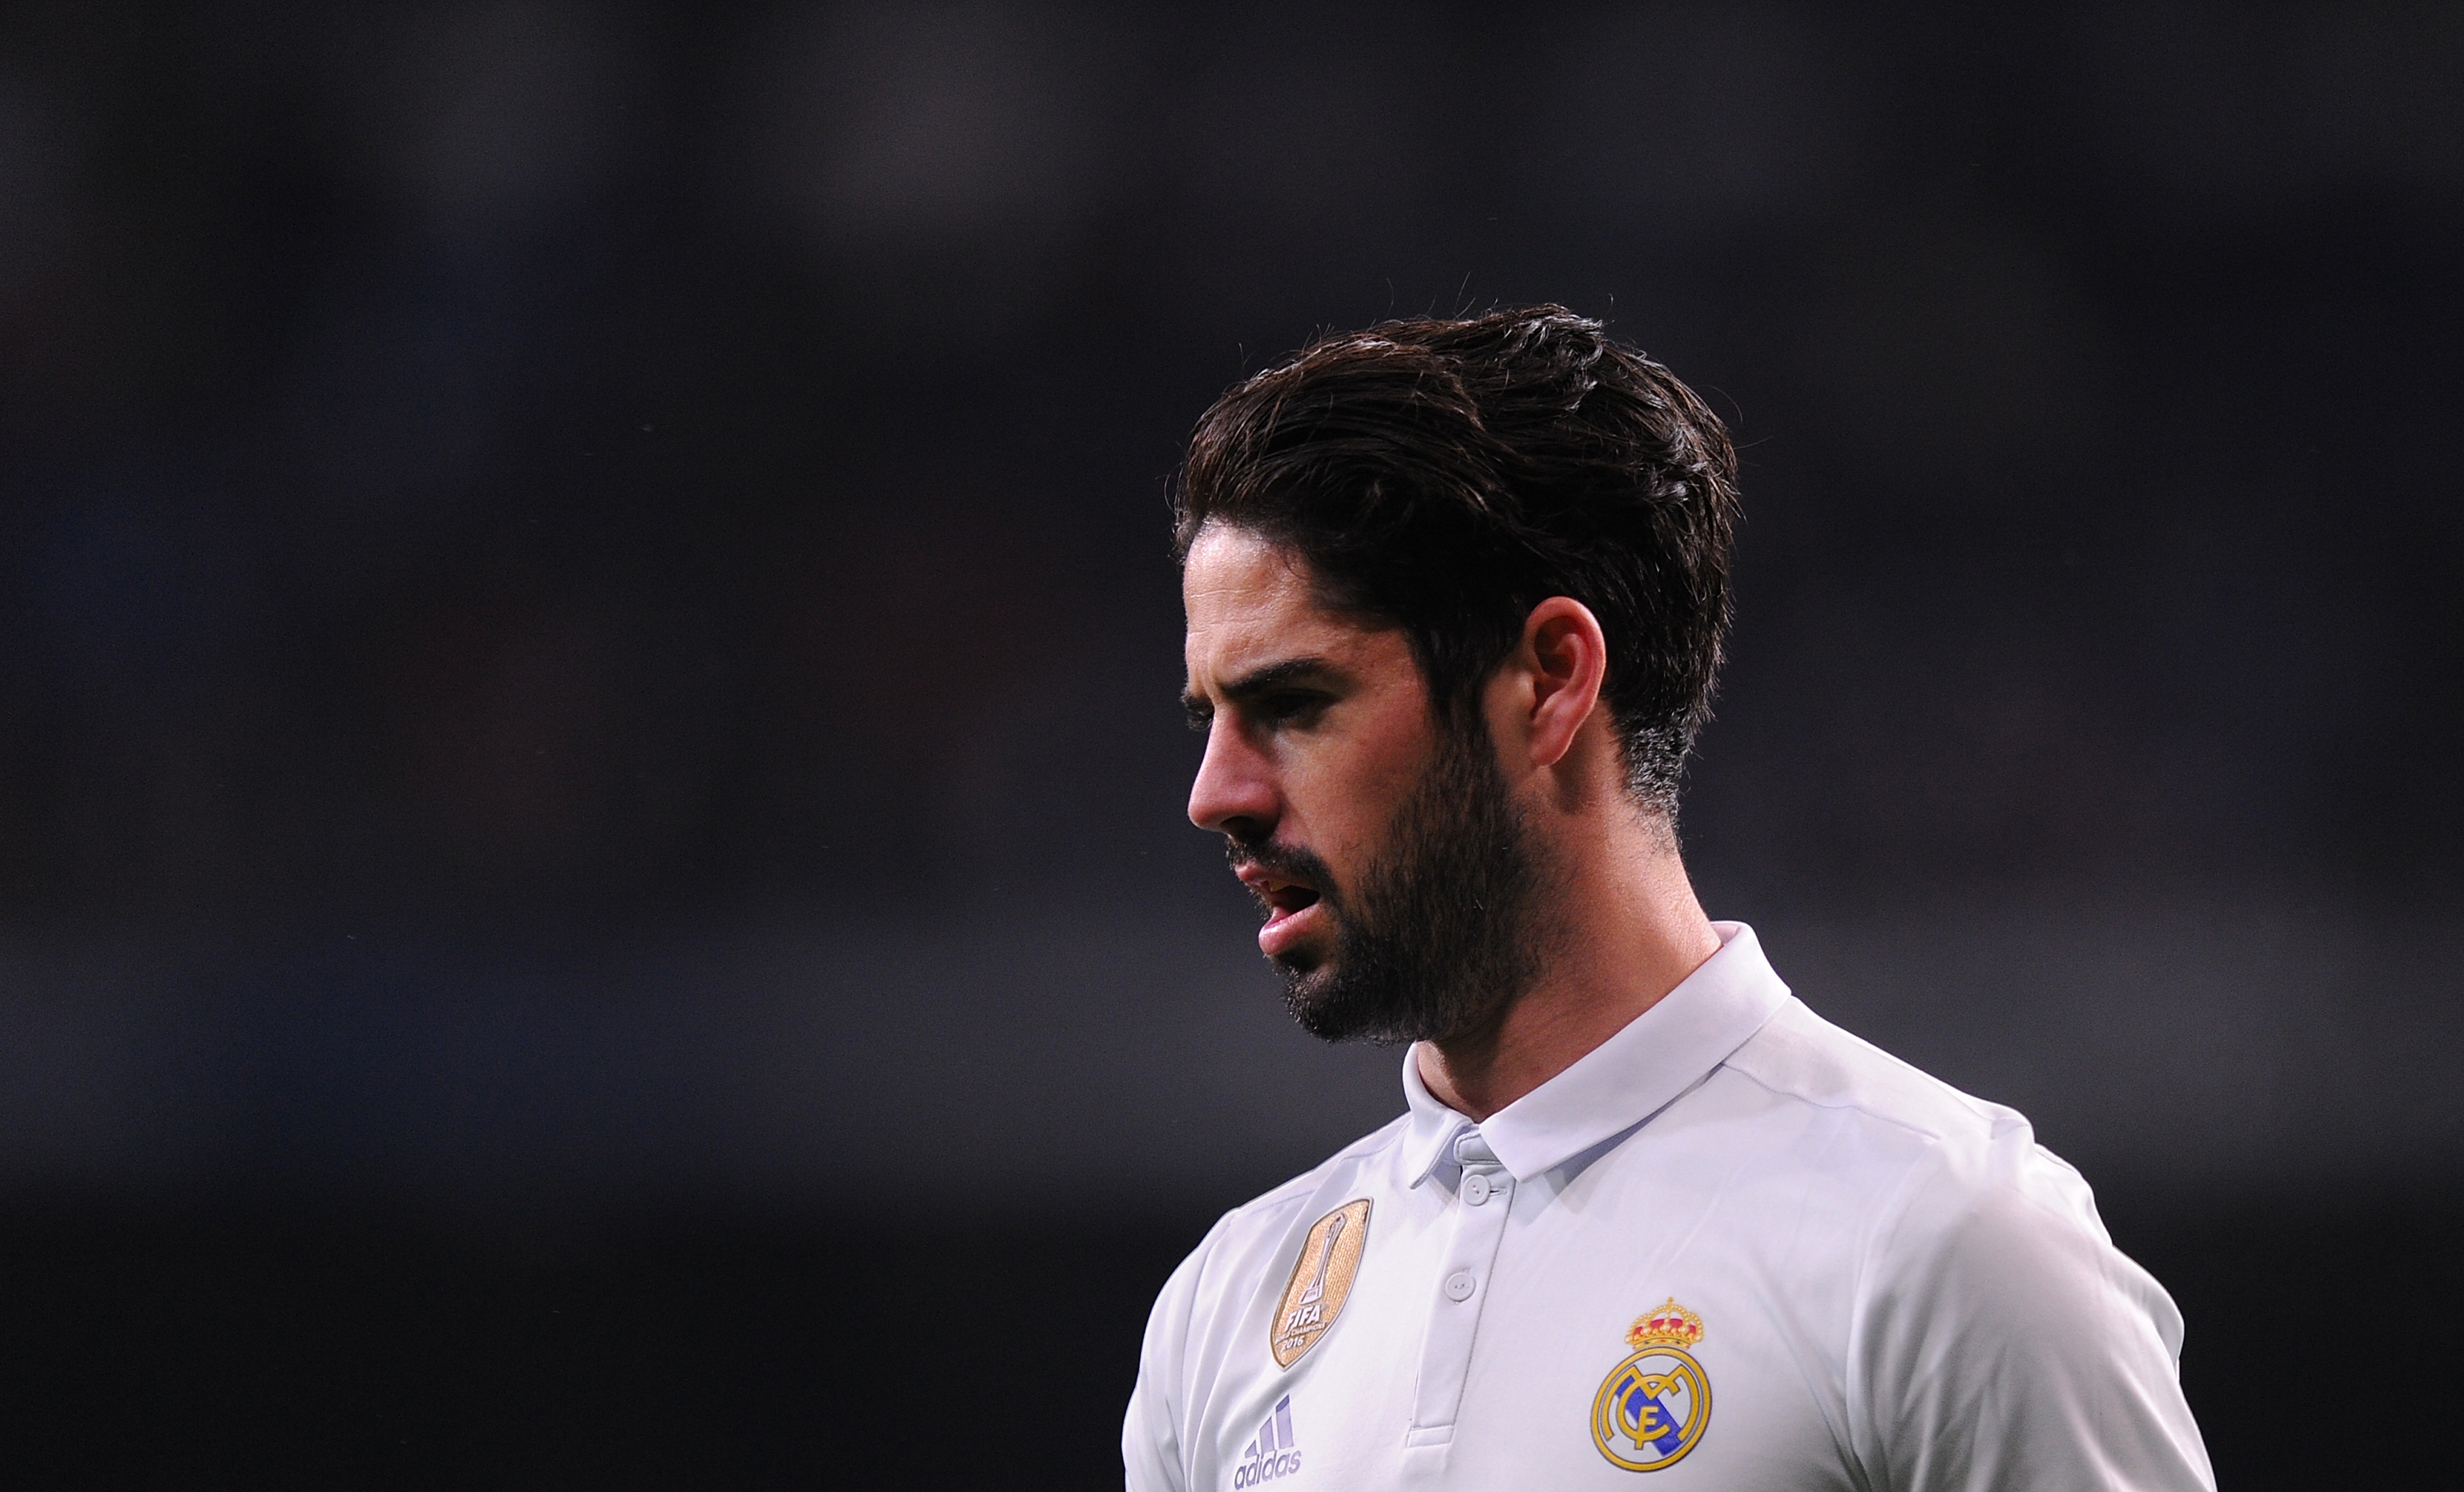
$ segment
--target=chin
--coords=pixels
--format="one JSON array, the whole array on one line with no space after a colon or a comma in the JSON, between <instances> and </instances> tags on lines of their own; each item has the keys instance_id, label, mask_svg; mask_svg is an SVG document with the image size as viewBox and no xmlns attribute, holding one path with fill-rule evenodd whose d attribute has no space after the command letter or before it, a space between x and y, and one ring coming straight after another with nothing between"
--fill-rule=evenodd
<instances>
[{"instance_id":1,"label":"chin","mask_svg":"<svg viewBox=\"0 0 2464 1492\"><path fill-rule=\"evenodd\" d=\"M1322 943L1315 939L1267 961L1285 988L1286 1002L1295 1011L1350 1001L1352 961L1344 957L1345 950L1329 938Z\"/></svg>"},{"instance_id":2,"label":"chin","mask_svg":"<svg viewBox=\"0 0 2464 1492\"><path fill-rule=\"evenodd\" d=\"M1348 1008L1352 1003L1347 991L1333 969L1321 964L1304 970L1287 964L1277 964L1277 972L1282 976L1284 1003L1289 1015L1309 1035L1331 1042L1364 1040L1381 1042L1387 1038L1377 1028L1382 1022L1362 1019L1365 1013Z\"/></svg>"},{"instance_id":3,"label":"chin","mask_svg":"<svg viewBox=\"0 0 2464 1492\"><path fill-rule=\"evenodd\" d=\"M1328 956L1324 950L1307 946L1299 946L1269 956L1267 963L1287 979L1304 977L1319 972L1328 965Z\"/></svg>"}]
</instances>

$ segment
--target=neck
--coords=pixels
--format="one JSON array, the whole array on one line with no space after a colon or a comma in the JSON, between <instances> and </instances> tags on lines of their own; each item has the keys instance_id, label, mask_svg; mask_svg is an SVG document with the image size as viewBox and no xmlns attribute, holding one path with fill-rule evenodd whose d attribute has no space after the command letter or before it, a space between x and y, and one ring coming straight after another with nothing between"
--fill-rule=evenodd
<instances>
[{"instance_id":1,"label":"neck","mask_svg":"<svg viewBox=\"0 0 2464 1492\"><path fill-rule=\"evenodd\" d=\"M1419 1075L1434 1098L1479 1122L1559 1075L1663 997L1721 947L1720 940L1695 897L1671 835L1657 820L1645 820L1595 838L1563 845L1563 879L1548 960L1534 985L1485 1025L1444 1040L1420 1042L1415 1050Z\"/></svg>"}]
</instances>

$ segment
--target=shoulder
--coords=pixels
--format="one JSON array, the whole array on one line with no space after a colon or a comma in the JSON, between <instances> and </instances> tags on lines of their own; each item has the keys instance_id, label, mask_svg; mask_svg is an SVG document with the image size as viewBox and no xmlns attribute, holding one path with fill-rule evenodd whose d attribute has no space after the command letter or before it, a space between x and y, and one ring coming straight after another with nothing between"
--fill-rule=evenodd
<instances>
[{"instance_id":1,"label":"shoulder","mask_svg":"<svg viewBox=\"0 0 2464 1492\"><path fill-rule=\"evenodd\" d=\"M2129 1467L2133 1484L2189 1488L2213 1485L2176 1377L2184 1325L2178 1309L2154 1278L2113 1247L2083 1177L2040 1145L2019 1112L1966 1094L1830 1024L1793 998L1725 1064L1780 1104L1836 1117L1825 1135L1824 1160L1872 1199L1857 1231L1855 1314L1847 1354L1860 1454L1890 1481L1912 1485L2001 1484L2026 1468L2078 1472L2072 1484L2107 1485L2094 1468Z\"/></svg>"},{"instance_id":2,"label":"shoulder","mask_svg":"<svg viewBox=\"0 0 2464 1492\"><path fill-rule=\"evenodd\" d=\"M1836 1028L1793 999L1727 1064L1781 1102L1837 1114L1861 1141L1839 1148L1868 1162L1856 1179L1875 1199L1856 1235L1854 1309L1843 1359L1854 1452L1879 1483L1920 1487L2043 1484L2211 1490L2213 1474L2177 1380L2184 1324L2175 1303L2149 1274L2113 1246L2084 1178L2039 1144L2017 1111L1972 1097Z\"/></svg>"},{"instance_id":3,"label":"shoulder","mask_svg":"<svg viewBox=\"0 0 2464 1492\"><path fill-rule=\"evenodd\" d=\"M1969 1095L1835 1026L1792 998L1725 1065L1781 1102L1838 1116L1825 1146L1827 1165L1859 1172L1859 1185L1872 1199L1863 1244L1871 1286L1902 1271L1934 1279L1955 1258L1965 1268L2008 1275L2110 1253L2110 1243L2088 1187L2078 1171L2039 1144L2027 1118L2010 1107Z\"/></svg>"},{"instance_id":4,"label":"shoulder","mask_svg":"<svg viewBox=\"0 0 2464 1492\"><path fill-rule=\"evenodd\" d=\"M1370 1171L1389 1159L1408 1122L1400 1119L1341 1149L1320 1165L1223 1214L1168 1280L1153 1306L1141 1352L1139 1373L1124 1430L1124 1452L1133 1488L1181 1486L1180 1450L1197 1433L1197 1420L1232 1351L1244 1312L1291 1267L1299 1235L1326 1212L1370 1190Z\"/></svg>"},{"instance_id":5,"label":"shoulder","mask_svg":"<svg viewBox=\"0 0 2464 1492\"><path fill-rule=\"evenodd\" d=\"M1861 1151L1880 1164L1863 1178L1875 1196L1859 1258L1861 1348L1877 1378L1916 1377L1918 1363L1959 1363L1978 1381L2034 1381L2052 1399L2060 1393L2037 1381L2069 1373L2099 1382L2169 1382L2184 1335L2178 1308L2154 1279L2113 1247L2087 1184L2077 1170L2036 1142L2029 1122L2014 1109L1968 1095L1834 1026L1793 999L1728 1063L1781 1101L1849 1114L1867 1136Z\"/></svg>"},{"instance_id":6,"label":"shoulder","mask_svg":"<svg viewBox=\"0 0 2464 1492\"><path fill-rule=\"evenodd\" d=\"M1377 1162L1401 1141L1410 1115L1397 1115L1393 1122L1359 1138L1295 1177L1226 1212L1189 1258L1206 1268L1202 1255L1227 1262L1253 1255L1261 1245L1271 1253L1294 1229L1317 1220L1309 1205L1341 1191L1347 1199Z\"/></svg>"},{"instance_id":7,"label":"shoulder","mask_svg":"<svg viewBox=\"0 0 2464 1492\"><path fill-rule=\"evenodd\" d=\"M1724 1063L1779 1098L1824 1109L1846 1111L1905 1134L1911 1141L1967 1151L2034 1137L2025 1119L2014 1110L1971 1096L1836 1026L1792 997Z\"/></svg>"},{"instance_id":8,"label":"shoulder","mask_svg":"<svg viewBox=\"0 0 2464 1492\"><path fill-rule=\"evenodd\" d=\"M1367 1170L1399 1143L1409 1118L1401 1117L1342 1148L1321 1164L1224 1213L1165 1287L1201 1297L1234 1289L1270 1263L1295 1230L1310 1223L1328 1207L1310 1207L1338 1191L1337 1204L1354 1194Z\"/></svg>"},{"instance_id":9,"label":"shoulder","mask_svg":"<svg viewBox=\"0 0 2464 1492\"><path fill-rule=\"evenodd\" d=\"M1792 996L1759 1031L1727 1058L1723 1068L1751 1081L1776 1103L1829 1113L1840 1121L1828 1147L1832 1166L1861 1162L1869 1187L1883 1182L1876 1169L1898 1173L1902 1207L2019 1191L2036 1198L2042 1205L2102 1236L2087 1190L2076 1170L2037 1144L2030 1122L2015 1109L1971 1096L1834 1025Z\"/></svg>"},{"instance_id":10,"label":"shoulder","mask_svg":"<svg viewBox=\"0 0 2464 1492\"><path fill-rule=\"evenodd\" d=\"M1124 1421L1123 1451L1129 1484L1136 1492L1176 1492L1189 1483L1188 1448L1201 1443L1206 1407L1217 1399L1227 1366L1241 1360L1236 1348L1244 1320L1253 1327L1252 1343L1264 1346L1264 1325L1252 1308L1280 1284L1283 1272L1292 1269L1301 1234L1325 1213L1374 1191L1376 1168L1390 1165L1409 1122L1400 1118L1340 1150L1316 1167L1223 1214L1176 1270L1155 1300L1142 1346L1137 1382Z\"/></svg>"}]
</instances>

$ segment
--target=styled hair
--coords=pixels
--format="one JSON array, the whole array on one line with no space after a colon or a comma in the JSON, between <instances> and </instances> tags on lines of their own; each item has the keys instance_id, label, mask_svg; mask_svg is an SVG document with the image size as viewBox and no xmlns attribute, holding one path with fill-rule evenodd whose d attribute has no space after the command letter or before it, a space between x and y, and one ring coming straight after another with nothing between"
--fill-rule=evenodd
<instances>
[{"instance_id":1,"label":"styled hair","mask_svg":"<svg viewBox=\"0 0 2464 1492\"><path fill-rule=\"evenodd\" d=\"M1323 338L1222 395L1200 418L1174 493L1176 545L1181 560L1210 523L1245 529L1304 558L1324 606L1405 632L1443 727L1470 728L1484 683L1517 644L1531 609L1555 594L1579 600L1596 615L1607 640L1603 698L1623 750L1628 791L1673 819L1683 767L1708 710L1730 612L1730 553L1738 511L1733 443L1719 418L1670 371L1563 307L1543 304L1462 320L1406 319Z\"/></svg>"}]
</instances>

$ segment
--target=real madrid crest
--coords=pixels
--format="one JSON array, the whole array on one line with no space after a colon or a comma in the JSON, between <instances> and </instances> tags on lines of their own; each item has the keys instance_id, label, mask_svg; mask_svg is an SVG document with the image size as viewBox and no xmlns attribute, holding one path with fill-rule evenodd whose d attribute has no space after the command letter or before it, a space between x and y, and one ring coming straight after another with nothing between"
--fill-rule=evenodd
<instances>
[{"instance_id":1,"label":"real madrid crest","mask_svg":"<svg viewBox=\"0 0 2464 1492\"><path fill-rule=\"evenodd\" d=\"M1636 1350L1609 1371L1595 1398L1591 1418L1592 1437L1603 1456L1622 1469L1639 1472L1659 1471L1679 1461L1700 1442L1711 1413L1711 1395L1706 1374L1688 1350L1704 1340L1703 1319L1672 1299L1636 1321L1626 1334L1627 1345Z\"/></svg>"},{"instance_id":2,"label":"real madrid crest","mask_svg":"<svg viewBox=\"0 0 2464 1492\"><path fill-rule=\"evenodd\" d=\"M1270 1326L1270 1350L1279 1367L1287 1368L1309 1350L1335 1321L1354 1282L1364 1249L1372 1204L1369 1198L1355 1199L1318 1219L1308 1232Z\"/></svg>"}]
</instances>

